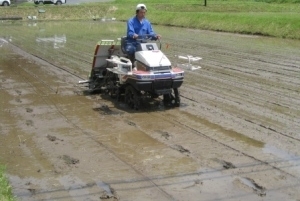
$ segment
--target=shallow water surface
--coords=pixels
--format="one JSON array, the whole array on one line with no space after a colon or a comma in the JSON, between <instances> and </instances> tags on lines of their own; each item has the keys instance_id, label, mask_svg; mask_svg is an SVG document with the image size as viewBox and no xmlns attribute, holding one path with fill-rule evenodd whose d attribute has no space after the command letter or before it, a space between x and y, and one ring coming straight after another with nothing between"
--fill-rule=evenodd
<instances>
[{"instance_id":1,"label":"shallow water surface","mask_svg":"<svg viewBox=\"0 0 300 201\"><path fill-rule=\"evenodd\" d=\"M167 108L162 105L160 98L146 104L138 111L132 110L123 102L119 102L104 94L88 94L83 87L77 85L78 81L87 77L91 68L95 46L100 39L116 39L124 35L126 26L125 22L111 21L89 21L49 22L29 21L27 22L1 22L0 43L0 163L7 165L9 177L15 194L20 200L162 200L207 200L295 200L300 197L299 191L300 121L300 56L300 41L255 36L231 34L153 25L155 31L163 36L161 43L162 50L174 65L187 63L177 57L191 55L204 58L194 63L203 67L196 71L186 70L184 83L180 89L181 99L181 108Z\"/></svg>"}]
</instances>

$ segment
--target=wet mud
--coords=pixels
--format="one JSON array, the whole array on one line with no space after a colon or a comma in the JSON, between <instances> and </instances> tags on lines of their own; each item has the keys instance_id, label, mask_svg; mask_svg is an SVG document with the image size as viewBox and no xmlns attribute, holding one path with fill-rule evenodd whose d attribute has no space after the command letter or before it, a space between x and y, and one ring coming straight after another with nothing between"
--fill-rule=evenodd
<instances>
[{"instance_id":1,"label":"wet mud","mask_svg":"<svg viewBox=\"0 0 300 201\"><path fill-rule=\"evenodd\" d=\"M181 107L177 108L164 107L159 97L152 103L145 102L140 110L136 111L104 94L90 94L81 86L77 85L78 81L86 78L90 70L95 44L99 39L114 39L122 34L121 23L81 22L71 22L62 24L49 22L40 24L4 24L5 28L0 30L0 81L0 163L7 165L8 175L15 195L21 200L161 200L299 200L300 174L300 134L300 56L299 41L172 28L154 27L163 37L162 49L173 63L182 63L175 55L191 55L204 57L198 64L203 68L195 71L186 71L184 83L180 89L181 99ZM81 26L81 33L74 32Z\"/></svg>"}]
</instances>

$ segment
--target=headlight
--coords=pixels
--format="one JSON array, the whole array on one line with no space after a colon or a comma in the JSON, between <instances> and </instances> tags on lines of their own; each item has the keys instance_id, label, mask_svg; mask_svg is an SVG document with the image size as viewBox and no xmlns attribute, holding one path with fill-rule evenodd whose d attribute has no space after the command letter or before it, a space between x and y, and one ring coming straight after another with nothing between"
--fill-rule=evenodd
<instances>
[{"instance_id":1,"label":"headlight","mask_svg":"<svg viewBox=\"0 0 300 201\"><path fill-rule=\"evenodd\" d=\"M183 73L179 73L175 74L175 77L182 77L183 75Z\"/></svg>"}]
</instances>

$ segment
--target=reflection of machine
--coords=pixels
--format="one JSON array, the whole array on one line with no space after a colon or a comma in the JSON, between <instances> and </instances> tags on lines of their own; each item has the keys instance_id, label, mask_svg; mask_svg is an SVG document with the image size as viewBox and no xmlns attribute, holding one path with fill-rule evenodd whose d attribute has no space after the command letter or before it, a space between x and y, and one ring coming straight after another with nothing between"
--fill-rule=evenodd
<instances>
[{"instance_id":1,"label":"reflection of machine","mask_svg":"<svg viewBox=\"0 0 300 201\"><path fill-rule=\"evenodd\" d=\"M7 43L7 41L1 38L0 39L0 47L4 46L2 45L5 44Z\"/></svg>"},{"instance_id":2,"label":"reflection of machine","mask_svg":"<svg viewBox=\"0 0 300 201\"><path fill-rule=\"evenodd\" d=\"M91 73L88 80L78 82L81 83L88 83L89 89L93 91L98 90L106 92L112 96L119 98L124 97L125 101L131 108L138 109L140 104L140 100L145 97L152 98L156 98L161 95L163 96L163 102L167 105L180 106L180 98L178 88L182 85L184 77L184 71L176 66L172 66L171 63L164 53L158 47L156 42L152 42L148 40L142 40L138 45L135 54L134 66L132 66L131 60L126 57L124 38L123 38L122 43L119 39L116 43L114 40L101 40L96 47Z\"/></svg>"},{"instance_id":3,"label":"reflection of machine","mask_svg":"<svg viewBox=\"0 0 300 201\"><path fill-rule=\"evenodd\" d=\"M47 38L38 37L36 38L36 42L41 43L41 42L48 43L53 43L53 48L57 49L59 48L63 48L66 42L66 37L65 35L59 36L55 35L54 37L45 37Z\"/></svg>"}]
</instances>

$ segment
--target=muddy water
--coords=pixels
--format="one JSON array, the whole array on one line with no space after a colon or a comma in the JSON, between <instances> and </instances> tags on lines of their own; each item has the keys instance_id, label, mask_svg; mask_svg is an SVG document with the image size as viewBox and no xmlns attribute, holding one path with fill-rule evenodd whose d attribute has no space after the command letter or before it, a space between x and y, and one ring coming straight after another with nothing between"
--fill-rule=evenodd
<instances>
[{"instance_id":1,"label":"muddy water","mask_svg":"<svg viewBox=\"0 0 300 201\"><path fill-rule=\"evenodd\" d=\"M132 111L127 106L104 95L88 95L77 83L81 78L85 78L90 70L95 44L101 39L115 39L125 34L125 24L118 22L53 22L47 23L28 21L28 23L16 23L1 22L0 36L6 40L0 40L0 133L0 163L7 165L9 178L13 187L15 195L21 200L295 200L299 199L300 121L300 57L300 41L221 33L155 26L155 30L163 36L162 49L173 63L185 63L174 55L190 55L204 57L201 61L194 64L203 67L196 71L186 71L185 84L180 88L182 104L180 108L164 108L159 102L150 106L146 104L140 111Z\"/></svg>"}]
</instances>

